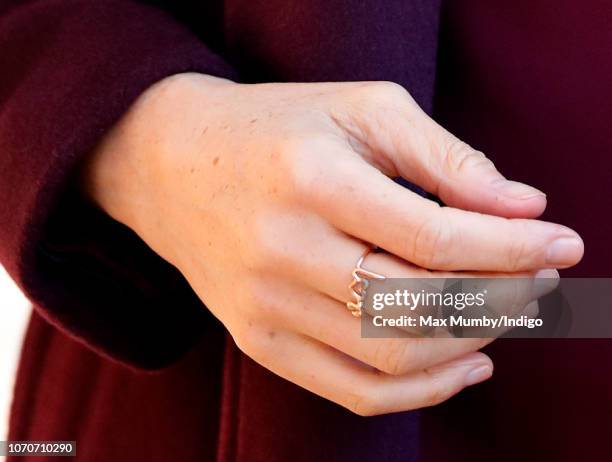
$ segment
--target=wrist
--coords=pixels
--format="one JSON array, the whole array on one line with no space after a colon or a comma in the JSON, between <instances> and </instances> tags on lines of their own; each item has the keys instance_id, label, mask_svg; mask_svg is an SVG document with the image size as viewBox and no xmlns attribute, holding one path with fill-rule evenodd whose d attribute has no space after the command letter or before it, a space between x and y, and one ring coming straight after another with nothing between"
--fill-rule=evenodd
<instances>
[{"instance_id":1,"label":"wrist","mask_svg":"<svg viewBox=\"0 0 612 462\"><path fill-rule=\"evenodd\" d=\"M212 87L229 82L223 79L192 73L172 75L156 83L143 92L124 115L101 140L82 166L79 177L81 188L85 195L114 219L132 229L151 245L160 241L160 217L166 213L163 199L168 193L163 188L170 181L174 181L172 172L176 170L172 164L172 153L184 149L184 144L189 142L188 122L189 112L185 109L188 102L193 104L194 89L203 85ZM160 254L165 252L153 247Z\"/></svg>"}]
</instances>

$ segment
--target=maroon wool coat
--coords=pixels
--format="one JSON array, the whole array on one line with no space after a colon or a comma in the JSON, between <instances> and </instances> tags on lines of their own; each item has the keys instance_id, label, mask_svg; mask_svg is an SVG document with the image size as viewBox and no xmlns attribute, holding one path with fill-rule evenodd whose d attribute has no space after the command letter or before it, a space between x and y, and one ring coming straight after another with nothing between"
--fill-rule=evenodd
<instances>
[{"instance_id":1,"label":"maroon wool coat","mask_svg":"<svg viewBox=\"0 0 612 462\"><path fill-rule=\"evenodd\" d=\"M503 341L488 349L496 364L495 378L432 410L371 418L359 418L269 373L241 354L176 271L151 252L133 233L84 201L72 185L78 163L146 87L168 75L191 70L244 81L394 80L408 88L422 106L462 138L487 152L508 176L530 183L549 193L549 207L545 217L575 228L584 237L587 251L583 263L570 273L585 276L610 276L610 262L612 145L608 124L612 117L612 91L609 84L612 67L612 4L606 1L520 0L507 4L482 0L449 1L440 11L438 1L416 0L314 0L135 2L124 0L0 1L0 260L37 307L26 337L15 393L9 438L77 440L78 461L298 461L525 460L572 460L606 451L612 407L611 343L607 341Z\"/></svg>"}]
</instances>

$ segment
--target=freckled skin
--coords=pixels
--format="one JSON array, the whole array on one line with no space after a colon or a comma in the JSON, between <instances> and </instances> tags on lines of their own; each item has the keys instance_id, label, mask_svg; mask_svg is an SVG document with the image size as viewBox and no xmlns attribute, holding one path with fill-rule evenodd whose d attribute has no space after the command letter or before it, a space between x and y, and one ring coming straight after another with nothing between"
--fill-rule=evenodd
<instances>
[{"instance_id":1,"label":"freckled skin","mask_svg":"<svg viewBox=\"0 0 612 462\"><path fill-rule=\"evenodd\" d=\"M532 277L538 269L572 266L582 257L582 244L575 232L562 226L535 220L546 206L544 195L528 185L506 181L483 154L462 143L428 117L402 88L391 83L371 82L247 85L196 74L182 74L164 80L147 90L97 148L84 169L86 192L110 215L133 230L162 257L178 268L209 310L224 323L241 350L278 375L362 415L410 410L439 403L468 386L486 379L492 374L492 360L478 351L491 339L366 339L360 337L360 321L346 310L352 268L371 242L388 252L368 255L366 268L389 277L456 277L492 275ZM401 176L438 195L449 206L442 208L396 184L389 176ZM565 241L548 252L561 236Z\"/></svg>"}]
</instances>

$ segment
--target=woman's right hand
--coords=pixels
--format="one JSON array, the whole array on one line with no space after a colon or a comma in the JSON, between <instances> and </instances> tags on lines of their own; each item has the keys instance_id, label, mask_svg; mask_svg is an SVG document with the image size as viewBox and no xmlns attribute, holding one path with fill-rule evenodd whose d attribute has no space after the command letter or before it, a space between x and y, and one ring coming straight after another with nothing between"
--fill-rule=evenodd
<instances>
[{"instance_id":1,"label":"woman's right hand","mask_svg":"<svg viewBox=\"0 0 612 462\"><path fill-rule=\"evenodd\" d=\"M486 157L451 135L426 115L401 86L383 82L283 84L241 84L197 74L182 74L165 79L145 92L99 146L86 167L84 184L90 196L113 217L132 228L152 249L180 270L207 307L224 323L240 348L249 356L278 375L364 416L413 409L440 403L465 387L489 378L493 365L486 355L476 352L490 340L417 338L361 339L359 321L345 308L352 269L370 242L389 252L370 255L363 266L391 277L459 277L454 271L534 274L539 269L568 267L580 261L584 245L574 230L533 219L545 209L546 197L535 188L505 180ZM441 207L391 181L399 175L439 196L450 207Z\"/></svg>"}]
</instances>

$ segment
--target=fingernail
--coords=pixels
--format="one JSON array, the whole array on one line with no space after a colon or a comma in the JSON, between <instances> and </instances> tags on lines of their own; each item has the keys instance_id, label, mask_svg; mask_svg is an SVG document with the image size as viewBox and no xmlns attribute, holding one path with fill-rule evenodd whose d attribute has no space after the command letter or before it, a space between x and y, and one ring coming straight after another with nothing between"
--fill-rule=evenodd
<instances>
[{"instance_id":1,"label":"fingernail","mask_svg":"<svg viewBox=\"0 0 612 462\"><path fill-rule=\"evenodd\" d=\"M555 269L542 269L535 272L534 278L539 279L551 279L555 280L560 278L559 272Z\"/></svg>"},{"instance_id":2,"label":"fingernail","mask_svg":"<svg viewBox=\"0 0 612 462\"><path fill-rule=\"evenodd\" d=\"M543 296L548 294L557 288L560 282L560 279L558 271L554 269L544 269L536 272L533 282L533 295L536 300Z\"/></svg>"},{"instance_id":3,"label":"fingernail","mask_svg":"<svg viewBox=\"0 0 612 462\"><path fill-rule=\"evenodd\" d=\"M500 182L498 189L505 195L516 199L525 200L531 199L537 197L546 197L546 195L541 191L528 185L518 182L506 180L507 181Z\"/></svg>"},{"instance_id":4,"label":"fingernail","mask_svg":"<svg viewBox=\"0 0 612 462\"><path fill-rule=\"evenodd\" d=\"M539 306L538 302L534 300L526 306L521 314L522 315L526 316L531 319L532 319L536 318L539 314Z\"/></svg>"},{"instance_id":5,"label":"fingernail","mask_svg":"<svg viewBox=\"0 0 612 462\"><path fill-rule=\"evenodd\" d=\"M555 240L548 246L546 254L546 263L553 266L559 266L559 267L572 265L578 262L582 256L584 249L583 241L578 237L563 237Z\"/></svg>"},{"instance_id":6,"label":"fingernail","mask_svg":"<svg viewBox=\"0 0 612 462\"><path fill-rule=\"evenodd\" d=\"M466 375L465 380L465 386L470 386L481 382L491 377L493 371L491 366L487 365L482 365L473 369Z\"/></svg>"}]
</instances>

